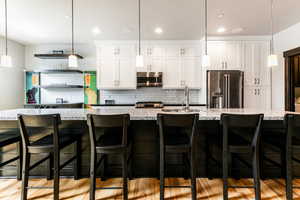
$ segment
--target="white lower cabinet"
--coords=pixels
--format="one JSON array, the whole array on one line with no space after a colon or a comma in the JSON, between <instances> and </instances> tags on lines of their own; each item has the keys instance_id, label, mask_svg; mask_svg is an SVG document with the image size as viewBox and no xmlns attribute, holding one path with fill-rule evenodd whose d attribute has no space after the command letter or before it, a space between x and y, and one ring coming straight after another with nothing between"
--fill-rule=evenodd
<instances>
[{"instance_id":1,"label":"white lower cabinet","mask_svg":"<svg viewBox=\"0 0 300 200\"><path fill-rule=\"evenodd\" d=\"M250 109L257 109L262 111L271 109L271 96L270 87L268 86L260 87L250 86L246 86L244 92L244 107Z\"/></svg>"}]
</instances>

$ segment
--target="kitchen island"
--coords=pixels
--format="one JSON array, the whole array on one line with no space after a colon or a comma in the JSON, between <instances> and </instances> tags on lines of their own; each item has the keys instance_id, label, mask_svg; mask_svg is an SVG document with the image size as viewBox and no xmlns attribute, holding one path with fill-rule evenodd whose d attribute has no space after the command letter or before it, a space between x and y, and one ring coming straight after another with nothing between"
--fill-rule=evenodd
<instances>
[{"instance_id":1,"label":"kitchen island","mask_svg":"<svg viewBox=\"0 0 300 200\"><path fill-rule=\"evenodd\" d=\"M21 109L0 111L0 127L2 130L13 129L17 130L17 114L50 114L57 113L61 114L62 124L60 128L73 132L75 134L82 134L83 141L82 146L82 155L81 172L82 176L88 176L89 172L89 139L87 130L86 119L86 114L112 114L129 113L132 122L130 128L130 132L133 143L132 168L132 177L158 177L159 167L159 139L156 121L157 114L163 111L160 109L138 109L131 106L120 107L116 106L108 107L106 106L93 109ZM221 169L222 159L221 155L222 145L222 139L219 126L219 121L221 113L231 113L244 114L263 113L265 114L262 137L264 143L264 138L273 137L279 137L284 139L284 134L283 119L286 112L282 111L267 111L244 109L210 109L195 106L191 108L199 113L199 132L197 140L197 177L221 177ZM167 163L171 164L166 175L173 177L187 177L188 175L183 166L184 160L182 155L175 155L171 154L166 157ZM116 177L121 175L121 170L119 170L120 158L112 156L108 158L107 162L108 166L105 171L101 170L102 177ZM269 161L263 158L262 178L274 178L282 177L282 173L280 167ZM251 174L251 169L247 168L237 160L233 160L233 168L232 173L236 178L247 177ZM268 145L262 145L264 158L271 159L277 163L281 163L280 154L276 149L269 148ZM31 175L38 176L44 176L46 167L42 165L32 171ZM72 148L66 148L62 154L61 159L67 159L70 155ZM13 156L13 151L6 151L2 158L9 158ZM15 171L3 171L1 175L6 176L14 175ZM72 174L69 168L60 173L66 177ZM180 107L164 107L167 109L182 108ZM249 155L243 155L246 160ZM185 112L176 112L180 114Z\"/></svg>"}]
</instances>

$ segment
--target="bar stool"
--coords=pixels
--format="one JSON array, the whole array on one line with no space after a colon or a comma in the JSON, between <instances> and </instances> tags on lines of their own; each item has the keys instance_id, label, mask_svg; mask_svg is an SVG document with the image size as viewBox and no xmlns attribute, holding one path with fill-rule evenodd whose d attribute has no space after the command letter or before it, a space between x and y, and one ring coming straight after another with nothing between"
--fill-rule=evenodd
<instances>
[{"instance_id":1,"label":"bar stool","mask_svg":"<svg viewBox=\"0 0 300 200\"><path fill-rule=\"evenodd\" d=\"M60 170L73 161L74 179L78 179L79 173L80 163L80 159L81 135L77 134L67 133L63 133L63 135L59 129L59 125L61 124L60 114L53 114L49 115L18 115L18 119L22 140L23 148L22 183L22 187L21 200L27 200L27 189L38 189L45 188L49 189L49 187L30 187L28 185L29 171L50 158L51 163L50 171L54 173L54 187L50 187L54 189L54 199L57 200L59 199L59 176ZM73 157L66 161L62 164L60 164L60 150L74 143L74 153ZM33 154L45 154L48 155L30 166L30 156ZM44 136L39 139L32 141L32 135L35 135L37 133L42 133L46 130L51 130L51 134ZM51 168L53 163L53 169Z\"/></svg>"},{"instance_id":2,"label":"bar stool","mask_svg":"<svg viewBox=\"0 0 300 200\"><path fill-rule=\"evenodd\" d=\"M128 200L128 164L131 152L131 143L128 139L128 129L130 122L130 118L129 114L111 115L97 115L87 114L87 122L89 127L89 131L91 146L91 157L90 180L90 200L95 200L95 193L96 189L123 189L123 199ZM116 154L121 155L122 159L122 165L123 187L96 187L96 172L97 168L102 162L108 154ZM98 130L101 130L102 135L98 136ZM100 154L99 160L97 163L97 154Z\"/></svg>"},{"instance_id":3,"label":"bar stool","mask_svg":"<svg viewBox=\"0 0 300 200\"><path fill-rule=\"evenodd\" d=\"M222 127L223 141L223 199L228 200L228 188L255 188L255 200L261 200L260 185L260 152L261 130L264 114L245 115L229 114L222 114L220 122ZM240 186L228 185L228 180L229 172L230 168L231 170L230 161L233 155L244 164L248 167L252 167L254 180L254 186ZM240 153L250 153L252 156L252 164L247 162L237 155Z\"/></svg>"},{"instance_id":4,"label":"bar stool","mask_svg":"<svg viewBox=\"0 0 300 200\"><path fill-rule=\"evenodd\" d=\"M199 118L199 114L157 114L157 122L159 127L160 141L160 199L163 200L164 198L164 188L191 188L192 195L192 199L195 200L197 199L196 183L195 160L195 146L197 130L197 123ZM190 158L189 161L190 168L191 186L166 186L164 181L165 175L165 153L172 153L185 154L187 158Z\"/></svg>"},{"instance_id":5,"label":"bar stool","mask_svg":"<svg viewBox=\"0 0 300 200\"><path fill-rule=\"evenodd\" d=\"M295 188L299 188L299 186L293 186L293 161L300 163L300 160L294 157L294 151L299 151L300 149L300 133L299 135L300 127L300 115L298 114L286 114L285 117L285 121L284 119L286 130L286 196L287 200L292 200L293 198L293 189Z\"/></svg>"},{"instance_id":6,"label":"bar stool","mask_svg":"<svg viewBox=\"0 0 300 200\"><path fill-rule=\"evenodd\" d=\"M17 180L21 180L21 172L22 166L21 168L22 158L22 147L21 138L19 132L15 131L13 131L7 130L9 131L1 132L0 135L0 148L13 144L16 144L17 150L17 156L10 159L1 163L0 164L0 168L1 168L15 161L17 161L16 165L17 173ZM2 170L8 170L4 168L3 168Z\"/></svg>"}]
</instances>

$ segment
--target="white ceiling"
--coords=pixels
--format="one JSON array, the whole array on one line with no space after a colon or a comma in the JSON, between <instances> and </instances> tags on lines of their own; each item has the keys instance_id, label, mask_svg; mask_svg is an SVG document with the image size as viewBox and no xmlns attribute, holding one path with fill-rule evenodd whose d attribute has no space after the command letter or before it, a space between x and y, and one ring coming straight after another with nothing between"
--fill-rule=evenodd
<instances>
[{"instance_id":1,"label":"white ceiling","mask_svg":"<svg viewBox=\"0 0 300 200\"><path fill-rule=\"evenodd\" d=\"M8 0L9 16L8 22L10 38L26 44L53 43L70 43L71 20L70 16L71 12L70 6L72 0ZM75 0L75 40L79 43L89 42L100 39L137 39L137 4L138 0ZM203 0L142 0L142 39L181 39L185 40L194 39L200 39L203 34ZM270 34L270 0L208 0L209 14L209 35L265 35ZM299 0L274 0L275 4L275 31L277 32L286 28L296 23L300 22L300 7ZM0 0L0 34L3 35L4 31L4 0ZM94 26L100 27L102 33L96 36L93 35L91 31ZM216 31L219 26L223 26L227 29L227 33L219 34ZM161 36L154 33L155 27L161 27L164 32ZM244 30L239 33L232 33L232 29L243 28ZM224 17L220 19L218 15L224 12Z\"/></svg>"}]
</instances>

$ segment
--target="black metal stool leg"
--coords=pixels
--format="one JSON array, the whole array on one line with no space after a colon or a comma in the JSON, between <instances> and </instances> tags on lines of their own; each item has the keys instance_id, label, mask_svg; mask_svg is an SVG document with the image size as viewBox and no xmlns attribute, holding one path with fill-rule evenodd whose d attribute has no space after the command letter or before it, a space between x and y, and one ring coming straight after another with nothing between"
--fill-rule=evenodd
<instances>
[{"instance_id":1,"label":"black metal stool leg","mask_svg":"<svg viewBox=\"0 0 300 200\"><path fill-rule=\"evenodd\" d=\"M164 170L165 172L164 168L165 170L164 161L164 155L165 157L163 150L161 150L160 155L160 200L163 200L164 198Z\"/></svg>"},{"instance_id":2,"label":"black metal stool leg","mask_svg":"<svg viewBox=\"0 0 300 200\"><path fill-rule=\"evenodd\" d=\"M122 159L123 167L122 165L123 171L122 175L123 173L123 199L126 200L128 199L128 175L127 160L127 153L124 153L122 157L123 157Z\"/></svg>"},{"instance_id":3,"label":"black metal stool leg","mask_svg":"<svg viewBox=\"0 0 300 200\"><path fill-rule=\"evenodd\" d=\"M191 162L190 167L191 167L190 171L191 177L191 188L192 196L192 200L196 200L197 198L197 192L196 181L196 177L195 168L196 170L195 163L195 158L194 153L192 153L191 158Z\"/></svg>"},{"instance_id":4,"label":"black metal stool leg","mask_svg":"<svg viewBox=\"0 0 300 200\"><path fill-rule=\"evenodd\" d=\"M53 170L54 160L53 153L49 153L50 157L47 162L46 164L47 168L47 180L52 180L53 178Z\"/></svg>"},{"instance_id":5,"label":"black metal stool leg","mask_svg":"<svg viewBox=\"0 0 300 200\"><path fill-rule=\"evenodd\" d=\"M286 199L288 200L292 200L293 198L293 190L292 185L293 177L293 173L292 156L292 151L291 153L290 148L287 148L286 155L286 160L287 158L286 163L287 168L286 171Z\"/></svg>"},{"instance_id":6,"label":"black metal stool leg","mask_svg":"<svg viewBox=\"0 0 300 200\"><path fill-rule=\"evenodd\" d=\"M254 182L255 190L255 199L257 200L261 200L261 196L260 181L260 172L259 159L257 155L254 156L253 169Z\"/></svg>"},{"instance_id":7,"label":"black metal stool leg","mask_svg":"<svg viewBox=\"0 0 300 200\"><path fill-rule=\"evenodd\" d=\"M27 192L29 173L30 156L30 154L26 151L24 151L23 154L22 171L22 183L21 196L21 200L27 200Z\"/></svg>"},{"instance_id":8,"label":"black metal stool leg","mask_svg":"<svg viewBox=\"0 0 300 200\"><path fill-rule=\"evenodd\" d=\"M228 153L223 151L223 200L228 200Z\"/></svg>"},{"instance_id":9,"label":"black metal stool leg","mask_svg":"<svg viewBox=\"0 0 300 200\"><path fill-rule=\"evenodd\" d=\"M97 155L95 151L97 150L93 149L92 149L91 153L90 174L90 200L95 200L96 183L96 167Z\"/></svg>"},{"instance_id":10,"label":"black metal stool leg","mask_svg":"<svg viewBox=\"0 0 300 200\"><path fill-rule=\"evenodd\" d=\"M74 144L74 154L76 157L74 161L73 162L74 179L77 180L79 179L80 170L81 162L81 157L80 153L81 149L81 142L79 138Z\"/></svg>"},{"instance_id":11,"label":"black metal stool leg","mask_svg":"<svg viewBox=\"0 0 300 200\"><path fill-rule=\"evenodd\" d=\"M19 142L17 144L17 153L19 157L19 159L17 161L17 180L22 180L22 169L23 153L22 144L23 143Z\"/></svg>"},{"instance_id":12,"label":"black metal stool leg","mask_svg":"<svg viewBox=\"0 0 300 200\"><path fill-rule=\"evenodd\" d=\"M59 150L57 149L55 149L54 156L54 200L59 200L59 176L60 172L59 167L60 169L60 164L59 160L60 162Z\"/></svg>"}]
</instances>

